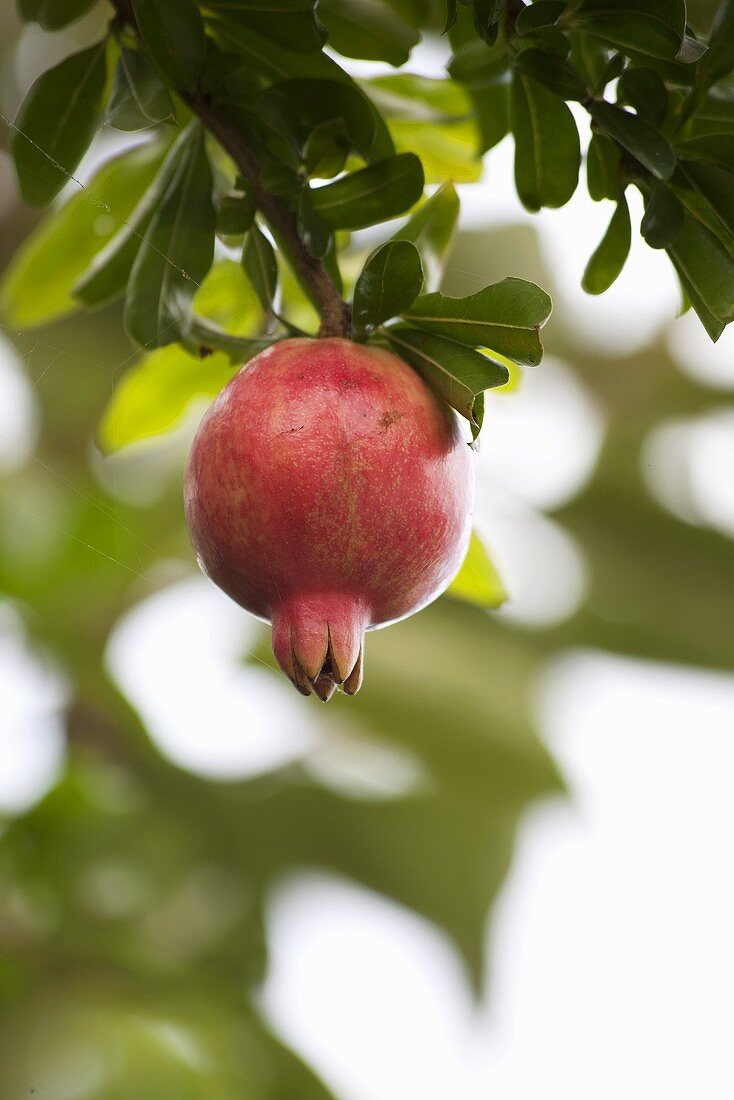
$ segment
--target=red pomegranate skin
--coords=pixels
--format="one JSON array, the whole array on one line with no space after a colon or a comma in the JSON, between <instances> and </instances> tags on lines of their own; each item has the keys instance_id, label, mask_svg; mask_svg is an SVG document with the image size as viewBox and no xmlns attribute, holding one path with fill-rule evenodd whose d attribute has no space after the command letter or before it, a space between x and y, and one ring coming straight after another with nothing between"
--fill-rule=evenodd
<instances>
[{"instance_id":1,"label":"red pomegranate skin","mask_svg":"<svg viewBox=\"0 0 734 1100\"><path fill-rule=\"evenodd\" d=\"M245 365L225 387L203 418L192 447L185 476L185 509L191 539L203 571L238 604L273 625L273 648L280 666L300 691L327 700L337 686L353 695L361 684L364 632L410 615L433 600L450 582L462 562L470 534L474 489L473 461L454 414L412 368L385 350L344 340L302 338L278 342Z\"/></svg>"}]
</instances>

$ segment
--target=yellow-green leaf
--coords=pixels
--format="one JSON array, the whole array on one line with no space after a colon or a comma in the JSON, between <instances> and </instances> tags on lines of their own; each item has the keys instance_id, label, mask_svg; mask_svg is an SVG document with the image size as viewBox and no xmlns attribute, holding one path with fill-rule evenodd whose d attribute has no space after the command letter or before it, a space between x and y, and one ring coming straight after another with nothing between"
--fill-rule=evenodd
<instances>
[{"instance_id":1,"label":"yellow-green leaf","mask_svg":"<svg viewBox=\"0 0 734 1100\"><path fill-rule=\"evenodd\" d=\"M465 559L458 573L447 590L447 595L489 610L498 608L507 598L507 593L498 572L477 532L473 531Z\"/></svg>"}]
</instances>

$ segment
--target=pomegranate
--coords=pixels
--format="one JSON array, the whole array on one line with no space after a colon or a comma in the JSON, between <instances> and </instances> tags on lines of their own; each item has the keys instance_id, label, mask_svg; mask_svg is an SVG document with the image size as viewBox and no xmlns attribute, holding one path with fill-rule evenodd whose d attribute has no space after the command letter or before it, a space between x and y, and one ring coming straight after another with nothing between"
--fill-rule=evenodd
<instances>
[{"instance_id":1,"label":"pomegranate","mask_svg":"<svg viewBox=\"0 0 734 1100\"><path fill-rule=\"evenodd\" d=\"M447 586L461 563L470 533L474 478L470 450L462 438L455 415L408 365L384 350L339 339L288 339L265 350L241 369L226 386L205 415L194 440L185 477L185 508L191 539L203 571L234 600L256 616L272 622L273 646L278 663L300 692L327 700L338 686L350 696L361 686L364 631L404 618L429 603Z\"/></svg>"}]
</instances>

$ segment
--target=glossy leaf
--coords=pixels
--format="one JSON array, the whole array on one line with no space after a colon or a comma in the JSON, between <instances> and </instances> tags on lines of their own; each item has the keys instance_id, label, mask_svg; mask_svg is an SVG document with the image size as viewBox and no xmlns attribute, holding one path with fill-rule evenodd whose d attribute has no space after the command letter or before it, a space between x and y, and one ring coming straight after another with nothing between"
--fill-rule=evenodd
<instances>
[{"instance_id":1,"label":"glossy leaf","mask_svg":"<svg viewBox=\"0 0 734 1100\"><path fill-rule=\"evenodd\" d=\"M413 154L406 153L394 156L346 176L330 184L312 191L313 208L330 229L356 229L379 223L404 212L417 202L423 192L424 178L420 160Z\"/></svg>"},{"instance_id":2,"label":"glossy leaf","mask_svg":"<svg viewBox=\"0 0 734 1100\"><path fill-rule=\"evenodd\" d=\"M595 201L600 201L604 199L616 199L619 193L621 185L620 168L620 153L618 145L605 135L598 133L592 133L587 154L587 183L590 196Z\"/></svg>"},{"instance_id":3,"label":"glossy leaf","mask_svg":"<svg viewBox=\"0 0 734 1100\"><path fill-rule=\"evenodd\" d=\"M617 205L604 237L590 259L583 276L582 287L589 294L600 294L607 290L620 274L628 256L631 243L631 229L628 205L624 194L620 194Z\"/></svg>"},{"instance_id":4,"label":"glossy leaf","mask_svg":"<svg viewBox=\"0 0 734 1100\"><path fill-rule=\"evenodd\" d=\"M658 179L669 179L675 169L676 157L666 139L645 120L617 106L604 102L594 102L588 108L594 122L633 156Z\"/></svg>"},{"instance_id":5,"label":"glossy leaf","mask_svg":"<svg viewBox=\"0 0 734 1100\"><path fill-rule=\"evenodd\" d=\"M532 365L539 363L543 353L538 332L550 315L552 304L549 296L533 283L514 278L507 278L481 290L475 294L461 298L452 298L437 292L419 297L403 316L405 320L437 334L468 345L490 349L517 362Z\"/></svg>"},{"instance_id":6,"label":"glossy leaf","mask_svg":"<svg viewBox=\"0 0 734 1100\"><path fill-rule=\"evenodd\" d=\"M730 254L734 257L734 174L714 165L701 162L681 162L679 170L671 181L671 187L687 210L717 236Z\"/></svg>"},{"instance_id":7,"label":"glossy leaf","mask_svg":"<svg viewBox=\"0 0 734 1100\"><path fill-rule=\"evenodd\" d=\"M589 91L582 80L571 66L541 49L529 48L519 52L515 58L513 65L515 71L535 80L561 99L582 101L588 97Z\"/></svg>"},{"instance_id":8,"label":"glossy leaf","mask_svg":"<svg viewBox=\"0 0 734 1100\"><path fill-rule=\"evenodd\" d=\"M228 0L209 0L206 6L214 12L222 11L228 19L235 22L246 33L255 33L276 44L301 53L319 52L327 38L321 20L316 20L313 3L307 4L286 3L269 4L264 0L254 3L233 4Z\"/></svg>"},{"instance_id":9,"label":"glossy leaf","mask_svg":"<svg viewBox=\"0 0 734 1100\"><path fill-rule=\"evenodd\" d=\"M44 29L52 31L61 29L79 18L95 4L98 0L19 0L18 4L19 14L24 21L39 23Z\"/></svg>"},{"instance_id":10,"label":"glossy leaf","mask_svg":"<svg viewBox=\"0 0 734 1100\"><path fill-rule=\"evenodd\" d=\"M464 561L458 573L447 589L446 595L469 603L486 610L492 610L501 606L507 598L507 593L497 570L479 534L474 529Z\"/></svg>"},{"instance_id":11,"label":"glossy leaf","mask_svg":"<svg viewBox=\"0 0 734 1100\"><path fill-rule=\"evenodd\" d=\"M408 309L420 293L423 281L423 272L419 253L414 244L402 239L388 242L371 252L356 282L353 301L353 323L357 334L363 334Z\"/></svg>"},{"instance_id":12,"label":"glossy leaf","mask_svg":"<svg viewBox=\"0 0 734 1100\"><path fill-rule=\"evenodd\" d=\"M265 311L271 310L277 289L278 275L277 264L272 245L255 223L247 234L242 255L242 266L259 301Z\"/></svg>"},{"instance_id":13,"label":"glossy leaf","mask_svg":"<svg viewBox=\"0 0 734 1100\"><path fill-rule=\"evenodd\" d=\"M459 200L453 184L446 183L420 205L400 230L395 234L394 239L411 241L417 248L421 259L426 291L439 290L447 257L459 217Z\"/></svg>"},{"instance_id":14,"label":"glossy leaf","mask_svg":"<svg viewBox=\"0 0 734 1100\"><path fill-rule=\"evenodd\" d=\"M0 290L0 312L6 324L23 330L54 321L74 311L78 307L72 296L72 287L98 252L128 218L160 166L164 154L159 144L148 144L122 154L103 164L89 181L87 191L79 192L60 208L47 216L18 249L4 275Z\"/></svg>"},{"instance_id":15,"label":"glossy leaf","mask_svg":"<svg viewBox=\"0 0 734 1100\"><path fill-rule=\"evenodd\" d=\"M685 34L686 12L684 0L607 0L583 0L574 12L574 24L579 25L589 34L595 35L612 45L655 57L673 59L678 54Z\"/></svg>"},{"instance_id":16,"label":"glossy leaf","mask_svg":"<svg viewBox=\"0 0 734 1100\"><path fill-rule=\"evenodd\" d=\"M155 69L141 51L129 49L123 45L120 49L120 56L115 71L111 97L107 107L106 120L115 128L125 131L136 131L174 117L174 107L169 93L161 82Z\"/></svg>"},{"instance_id":17,"label":"glossy leaf","mask_svg":"<svg viewBox=\"0 0 734 1100\"><path fill-rule=\"evenodd\" d=\"M369 4L361 0L319 0L318 15L328 33L328 43L331 48L348 57L386 62L396 66L404 64L420 37L416 29L402 19L390 5L382 0L369 0Z\"/></svg>"},{"instance_id":18,"label":"glossy leaf","mask_svg":"<svg viewBox=\"0 0 734 1100\"><path fill-rule=\"evenodd\" d=\"M507 369L503 364L478 351L434 333L416 329L397 327L386 330L386 335L395 352L418 371L434 390L454 409L469 420L473 440L477 438L482 426L484 406L483 395L485 390L506 384L509 377Z\"/></svg>"},{"instance_id":19,"label":"glossy leaf","mask_svg":"<svg viewBox=\"0 0 734 1100\"><path fill-rule=\"evenodd\" d=\"M257 113L271 123L282 135L291 140L301 149L305 148L316 127L328 124L336 125L333 135L343 137L350 147L369 158L375 136L375 114L368 99L353 85L336 80L316 79L297 79L276 83L257 98Z\"/></svg>"},{"instance_id":20,"label":"glossy leaf","mask_svg":"<svg viewBox=\"0 0 734 1100\"><path fill-rule=\"evenodd\" d=\"M668 105L668 96L663 80L654 70L643 67L632 67L626 69L619 78L619 95L634 108L638 115L655 126L660 126L666 117Z\"/></svg>"},{"instance_id":21,"label":"glossy leaf","mask_svg":"<svg viewBox=\"0 0 734 1100\"><path fill-rule=\"evenodd\" d=\"M696 219L687 214L680 231L668 252L676 268L689 300L713 340L717 340L726 325L734 319L734 260L714 234Z\"/></svg>"},{"instance_id":22,"label":"glossy leaf","mask_svg":"<svg viewBox=\"0 0 734 1100\"><path fill-rule=\"evenodd\" d=\"M658 249L668 248L676 239L682 228L684 219L684 210L674 193L664 183L658 183L652 190L646 204L645 212L640 225L640 232L649 246Z\"/></svg>"},{"instance_id":23,"label":"glossy leaf","mask_svg":"<svg viewBox=\"0 0 734 1100\"><path fill-rule=\"evenodd\" d=\"M206 42L204 25L195 0L137 0L131 0L137 26L144 45L152 61L170 84L176 89L193 90L202 74L206 58Z\"/></svg>"},{"instance_id":24,"label":"glossy leaf","mask_svg":"<svg viewBox=\"0 0 734 1100\"><path fill-rule=\"evenodd\" d=\"M186 319L187 310L197 286L209 270L213 255L216 218L212 200L212 175L205 149L203 133L197 123L192 123L171 181L154 213L134 262L127 291L124 316L126 331L136 343L150 347L162 346L176 340Z\"/></svg>"},{"instance_id":25,"label":"glossy leaf","mask_svg":"<svg viewBox=\"0 0 734 1100\"><path fill-rule=\"evenodd\" d=\"M40 205L51 201L68 181L87 149L97 128L101 110L101 98L106 76L105 52L107 46L102 42L67 58L58 65L42 74L33 85L22 105L14 125L10 145L23 197L29 203Z\"/></svg>"},{"instance_id":26,"label":"glossy leaf","mask_svg":"<svg viewBox=\"0 0 734 1100\"><path fill-rule=\"evenodd\" d=\"M256 208L254 198L251 193L238 190L234 190L221 197L217 206L217 234L223 238L240 238L248 231L253 222Z\"/></svg>"},{"instance_id":27,"label":"glossy leaf","mask_svg":"<svg viewBox=\"0 0 734 1100\"><path fill-rule=\"evenodd\" d=\"M569 107L536 81L516 72L513 79L511 94L511 121L515 144L515 181L519 196L525 207L533 212L543 207L561 207L570 199L577 185L580 162L580 146L577 128Z\"/></svg>"},{"instance_id":28,"label":"glossy leaf","mask_svg":"<svg viewBox=\"0 0 734 1100\"><path fill-rule=\"evenodd\" d=\"M189 132L184 131L169 151L158 172L126 221L104 247L94 258L92 262L73 286L73 297L89 307L108 303L122 294L128 282L135 260L153 216L175 175L186 146L190 139Z\"/></svg>"},{"instance_id":29,"label":"glossy leaf","mask_svg":"<svg viewBox=\"0 0 734 1100\"><path fill-rule=\"evenodd\" d=\"M698 160L720 166L734 173L734 133L730 134L717 133L704 135L677 143L676 150L682 159L689 160Z\"/></svg>"}]
</instances>

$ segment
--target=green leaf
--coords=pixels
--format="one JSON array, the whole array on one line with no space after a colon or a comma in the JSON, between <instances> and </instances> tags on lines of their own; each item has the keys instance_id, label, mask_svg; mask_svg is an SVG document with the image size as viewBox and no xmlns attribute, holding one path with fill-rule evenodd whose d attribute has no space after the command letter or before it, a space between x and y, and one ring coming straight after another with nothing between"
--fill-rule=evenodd
<instances>
[{"instance_id":1,"label":"green leaf","mask_svg":"<svg viewBox=\"0 0 734 1100\"><path fill-rule=\"evenodd\" d=\"M232 365L242 365L276 342L274 339L266 338L253 339L232 335L213 323L195 316L190 316L183 332L181 342L182 346L200 359L207 358L214 353L224 353Z\"/></svg>"},{"instance_id":2,"label":"green leaf","mask_svg":"<svg viewBox=\"0 0 734 1100\"><path fill-rule=\"evenodd\" d=\"M645 67L629 67L619 77L618 97L631 105L638 115L656 127L661 125L666 117L668 105L668 95L662 78L653 70Z\"/></svg>"},{"instance_id":3,"label":"green leaf","mask_svg":"<svg viewBox=\"0 0 734 1100\"><path fill-rule=\"evenodd\" d=\"M254 219L256 207L254 199L251 193L238 190L234 190L221 197L217 206L217 219L216 230L218 235L223 238L241 238L250 228Z\"/></svg>"},{"instance_id":4,"label":"green leaf","mask_svg":"<svg viewBox=\"0 0 734 1100\"><path fill-rule=\"evenodd\" d=\"M499 21L506 6L506 0L473 0L473 17L475 29L482 40L489 46L493 46L497 39Z\"/></svg>"},{"instance_id":5,"label":"green leaf","mask_svg":"<svg viewBox=\"0 0 734 1100\"><path fill-rule=\"evenodd\" d=\"M73 297L90 308L108 303L122 294L128 282L135 260L153 216L177 171L182 156L190 137L189 131L184 131L169 150L164 161L157 174L125 223L96 256L72 288Z\"/></svg>"},{"instance_id":6,"label":"green leaf","mask_svg":"<svg viewBox=\"0 0 734 1100\"><path fill-rule=\"evenodd\" d=\"M278 274L276 258L272 245L257 225L253 225L247 235L242 255L243 268L258 299L266 312L271 309L277 288Z\"/></svg>"},{"instance_id":7,"label":"green leaf","mask_svg":"<svg viewBox=\"0 0 734 1100\"><path fill-rule=\"evenodd\" d=\"M581 101L588 97L589 91L582 80L571 66L541 49L529 48L521 51L516 55L513 66L515 72L533 78L554 94L562 99Z\"/></svg>"},{"instance_id":8,"label":"green leaf","mask_svg":"<svg viewBox=\"0 0 734 1100\"><path fill-rule=\"evenodd\" d=\"M412 152L420 157L427 182L444 182L448 177L457 182L473 182L480 178L482 168L479 156L479 135L469 94L459 84L447 79L432 79L411 74L403 73L395 76L379 77L365 85L369 95L388 122L397 150L403 152Z\"/></svg>"},{"instance_id":9,"label":"green leaf","mask_svg":"<svg viewBox=\"0 0 734 1100\"><path fill-rule=\"evenodd\" d=\"M577 185L580 162L580 144L576 124L568 106L536 81L516 72L513 78L511 92L511 122L515 143L515 180L519 196L525 207L533 212L543 207L561 207L570 199Z\"/></svg>"},{"instance_id":10,"label":"green leaf","mask_svg":"<svg viewBox=\"0 0 734 1100\"><path fill-rule=\"evenodd\" d=\"M643 54L666 59L674 59L680 50L685 33L686 19L685 0L606 0L584 0L573 12L573 23L588 33L624 50L628 48Z\"/></svg>"},{"instance_id":11,"label":"green leaf","mask_svg":"<svg viewBox=\"0 0 734 1100\"><path fill-rule=\"evenodd\" d=\"M203 131L197 123L192 123L186 132L186 141L173 177L153 216L135 260L128 285L124 315L126 331L137 344L148 346L162 346L177 339L185 322L187 310L198 284L209 270L213 255L216 218L212 200L212 175L205 148Z\"/></svg>"},{"instance_id":12,"label":"green leaf","mask_svg":"<svg viewBox=\"0 0 734 1100\"><path fill-rule=\"evenodd\" d=\"M370 102L356 86L335 80L315 79L297 79L274 84L257 98L256 112L268 121L282 136L291 141L300 149L304 149L318 126L337 124L332 136L342 135L349 146L368 158L375 138L375 114Z\"/></svg>"},{"instance_id":13,"label":"green leaf","mask_svg":"<svg viewBox=\"0 0 734 1100\"><path fill-rule=\"evenodd\" d=\"M453 340L424 331L405 327L385 329L385 335L398 355L412 366L447 403L469 421L473 440L477 438L482 426L484 405L483 394L485 390L506 384L510 376L504 365L486 355Z\"/></svg>"},{"instance_id":14,"label":"green leaf","mask_svg":"<svg viewBox=\"0 0 734 1100\"><path fill-rule=\"evenodd\" d=\"M45 29L51 31L61 29L79 18L95 4L98 0L19 0L18 8L21 18L27 22L37 22Z\"/></svg>"},{"instance_id":15,"label":"green leaf","mask_svg":"<svg viewBox=\"0 0 734 1100\"><path fill-rule=\"evenodd\" d=\"M717 235L730 254L734 257L734 174L714 165L702 162L686 161L680 163L679 170L672 179L671 185L677 196L689 212Z\"/></svg>"},{"instance_id":16,"label":"green leaf","mask_svg":"<svg viewBox=\"0 0 734 1100\"><path fill-rule=\"evenodd\" d=\"M419 294L423 283L423 274L420 255L414 244L402 239L388 242L379 247L370 254L356 282L353 301L353 323L357 334L361 335L408 309Z\"/></svg>"},{"instance_id":17,"label":"green leaf","mask_svg":"<svg viewBox=\"0 0 734 1100\"><path fill-rule=\"evenodd\" d=\"M604 237L590 259L583 276L582 287L588 294L600 294L607 290L620 274L628 255L631 243L631 227L628 207L625 195L620 194L617 205Z\"/></svg>"},{"instance_id":18,"label":"green leaf","mask_svg":"<svg viewBox=\"0 0 734 1100\"><path fill-rule=\"evenodd\" d=\"M299 235L311 255L320 259L324 258L334 237L314 208L312 200L312 191L305 187L299 196L297 212L297 222Z\"/></svg>"},{"instance_id":19,"label":"green leaf","mask_svg":"<svg viewBox=\"0 0 734 1100\"><path fill-rule=\"evenodd\" d=\"M173 120L175 112L170 95L159 79L157 72L143 53L121 46L119 59L114 76L112 94L106 112L106 120L115 128L125 131L136 131L166 120Z\"/></svg>"},{"instance_id":20,"label":"green leaf","mask_svg":"<svg viewBox=\"0 0 734 1100\"><path fill-rule=\"evenodd\" d=\"M708 50L698 66L697 80L700 86L705 88L719 81L734 69L734 0L722 0L718 7L708 41Z\"/></svg>"},{"instance_id":21,"label":"green leaf","mask_svg":"<svg viewBox=\"0 0 734 1100\"><path fill-rule=\"evenodd\" d=\"M550 315L552 305L550 297L534 283L515 278L507 278L465 298L451 298L438 292L421 296L403 316L405 320L437 334L468 345L489 349L520 363L535 365L542 359L542 347L538 333Z\"/></svg>"},{"instance_id":22,"label":"green leaf","mask_svg":"<svg viewBox=\"0 0 734 1100\"><path fill-rule=\"evenodd\" d=\"M420 37L418 30L406 23L384 0L319 0L318 15L328 33L328 46L347 57L388 62L395 66L404 64Z\"/></svg>"},{"instance_id":23,"label":"green leaf","mask_svg":"<svg viewBox=\"0 0 734 1100\"><path fill-rule=\"evenodd\" d=\"M140 35L150 58L169 83L176 89L194 90L203 72L206 58L206 42L204 25L195 0L137 0L130 0Z\"/></svg>"},{"instance_id":24,"label":"green leaf","mask_svg":"<svg viewBox=\"0 0 734 1100\"><path fill-rule=\"evenodd\" d=\"M98 251L118 230L121 223L128 219L140 196L152 180L162 161L163 153L160 144L148 144L126 152L105 163L93 176L86 190L74 195L64 206L48 215L20 246L5 273L0 288L0 312L6 324L21 329L48 323L73 312L78 307L72 296L72 287Z\"/></svg>"},{"instance_id":25,"label":"green leaf","mask_svg":"<svg viewBox=\"0 0 734 1100\"><path fill-rule=\"evenodd\" d=\"M220 352L201 360L176 344L147 353L123 376L102 416L98 431L98 445L107 454L136 442L164 435L180 424L189 408L196 402L206 406L232 377L233 369L228 357Z\"/></svg>"},{"instance_id":26,"label":"green leaf","mask_svg":"<svg viewBox=\"0 0 734 1100\"><path fill-rule=\"evenodd\" d=\"M420 255L424 277L424 284L427 291L433 291L439 289L442 279L446 260L458 221L460 206L458 197L452 183L446 183L420 205L401 229L394 235L394 239L411 241L416 247Z\"/></svg>"},{"instance_id":27,"label":"green leaf","mask_svg":"<svg viewBox=\"0 0 734 1100\"><path fill-rule=\"evenodd\" d=\"M712 339L717 340L726 325L734 319L734 260L714 234L692 216L686 214L681 230L668 251L691 303Z\"/></svg>"},{"instance_id":28,"label":"green leaf","mask_svg":"<svg viewBox=\"0 0 734 1100\"><path fill-rule=\"evenodd\" d=\"M676 150L681 158L699 160L721 166L729 171L734 172L734 134L726 134L721 133L704 135L677 143Z\"/></svg>"},{"instance_id":29,"label":"green leaf","mask_svg":"<svg viewBox=\"0 0 734 1100\"><path fill-rule=\"evenodd\" d=\"M207 7L215 12L222 11L228 19L235 22L246 33L255 33L276 44L301 53L320 52L326 37L321 21L316 18L313 4L292 5L287 3L268 4L262 0L258 3L234 4L229 0L208 0Z\"/></svg>"},{"instance_id":30,"label":"green leaf","mask_svg":"<svg viewBox=\"0 0 734 1100\"><path fill-rule=\"evenodd\" d=\"M591 104L588 109L594 122L621 145L658 179L670 179L675 169L676 157L666 139L645 120L617 106L602 101L598 101Z\"/></svg>"},{"instance_id":31,"label":"green leaf","mask_svg":"<svg viewBox=\"0 0 734 1100\"><path fill-rule=\"evenodd\" d=\"M273 342L270 338L251 338L263 326L263 309L240 263L230 260L225 260L212 267L195 295L187 325L183 333L182 342L193 353L200 356L212 351L223 351L234 365L244 363Z\"/></svg>"},{"instance_id":32,"label":"green leaf","mask_svg":"<svg viewBox=\"0 0 734 1100\"><path fill-rule=\"evenodd\" d=\"M592 133L587 154L587 183L590 196L595 201L606 199L616 200L619 194L621 185L620 162L620 153L618 145L603 134Z\"/></svg>"},{"instance_id":33,"label":"green leaf","mask_svg":"<svg viewBox=\"0 0 734 1100\"><path fill-rule=\"evenodd\" d=\"M458 573L447 589L446 595L469 603L486 610L494 610L503 604L507 598L507 592L483 542L475 529L472 534L464 561Z\"/></svg>"},{"instance_id":34,"label":"green leaf","mask_svg":"<svg viewBox=\"0 0 734 1100\"><path fill-rule=\"evenodd\" d=\"M417 202L423 192L424 176L420 160L413 154L405 153L388 158L311 192L314 209L330 229L357 229L382 222L403 213Z\"/></svg>"},{"instance_id":35,"label":"green leaf","mask_svg":"<svg viewBox=\"0 0 734 1100\"><path fill-rule=\"evenodd\" d=\"M101 109L101 99L106 77L106 43L102 42L90 48L74 54L40 76L33 85L24 101L14 125L10 145L23 198L34 205L42 205L52 200L64 186L84 155L98 126Z\"/></svg>"},{"instance_id":36,"label":"green leaf","mask_svg":"<svg viewBox=\"0 0 734 1100\"><path fill-rule=\"evenodd\" d=\"M566 6L565 0L536 0L532 4L523 8L516 19L516 29L518 34L522 36L532 34L538 30L555 25L560 16L564 13Z\"/></svg>"},{"instance_id":37,"label":"green leaf","mask_svg":"<svg viewBox=\"0 0 734 1100\"><path fill-rule=\"evenodd\" d=\"M649 246L658 249L665 249L672 245L682 229L684 218L684 210L674 193L664 183L658 183L651 191L640 226L641 234Z\"/></svg>"}]
</instances>

